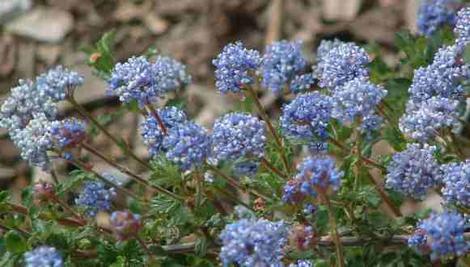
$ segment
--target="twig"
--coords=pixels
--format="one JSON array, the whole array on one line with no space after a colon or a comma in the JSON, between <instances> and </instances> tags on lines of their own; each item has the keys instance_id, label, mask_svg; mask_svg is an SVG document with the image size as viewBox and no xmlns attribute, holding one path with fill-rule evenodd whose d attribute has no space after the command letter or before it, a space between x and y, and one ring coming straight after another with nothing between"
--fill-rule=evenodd
<instances>
[{"instance_id":1,"label":"twig","mask_svg":"<svg viewBox=\"0 0 470 267\"><path fill-rule=\"evenodd\" d=\"M181 201L185 200L183 198L166 189L162 187L148 182L148 181L129 170L123 166L120 165L116 163L112 160L95 149L91 146L86 143L82 143L81 145L83 148L104 161L118 170L128 175L135 180L140 183L144 185L152 188L159 192L171 197L177 200Z\"/></svg>"},{"instance_id":2,"label":"twig","mask_svg":"<svg viewBox=\"0 0 470 267\"><path fill-rule=\"evenodd\" d=\"M246 90L254 101L255 105L256 105L258 110L261 117L265 122L270 132L274 139L282 159L284 165L287 172L290 173L290 168L286 155L285 150L280 137L279 136L273 126L268 115L259 100L254 90L251 86L247 86Z\"/></svg>"},{"instance_id":3,"label":"twig","mask_svg":"<svg viewBox=\"0 0 470 267\"><path fill-rule=\"evenodd\" d=\"M264 157L262 157L261 160L261 164L262 164L268 169L272 172L284 179L289 179L288 176L283 173L273 165Z\"/></svg>"},{"instance_id":4,"label":"twig","mask_svg":"<svg viewBox=\"0 0 470 267\"><path fill-rule=\"evenodd\" d=\"M149 113L156 119L158 124L162 131L164 135L167 135L168 133L168 131L164 124L163 120L162 119L159 115L157 111L157 110L154 109L153 106L149 105L146 105L146 108L148 112Z\"/></svg>"},{"instance_id":5,"label":"twig","mask_svg":"<svg viewBox=\"0 0 470 267\"><path fill-rule=\"evenodd\" d=\"M89 120L104 134L119 147L123 149L125 154L126 154L132 158L146 168L152 171L152 167L147 163L141 159L132 151L128 148L127 144L121 145L123 144L102 125L89 113L81 106L79 105L73 97L67 99L83 117L88 119Z\"/></svg>"},{"instance_id":6,"label":"twig","mask_svg":"<svg viewBox=\"0 0 470 267\"><path fill-rule=\"evenodd\" d=\"M231 186L238 189L242 191L246 191L245 189L240 186L237 180L231 177L210 164L206 164L207 168L214 172L218 175L225 179ZM265 200L270 200L270 198L263 194L253 189L249 190L250 193L257 197L263 198Z\"/></svg>"},{"instance_id":7,"label":"twig","mask_svg":"<svg viewBox=\"0 0 470 267\"><path fill-rule=\"evenodd\" d=\"M328 211L328 215L331 231L331 232L335 246L336 254L337 256L338 266L342 267L346 266L345 265L343 250L341 240L340 240L337 226L335 217L331 203L327 194L325 194L321 189L316 191L319 192L319 195L323 200L326 206Z\"/></svg>"}]
</instances>

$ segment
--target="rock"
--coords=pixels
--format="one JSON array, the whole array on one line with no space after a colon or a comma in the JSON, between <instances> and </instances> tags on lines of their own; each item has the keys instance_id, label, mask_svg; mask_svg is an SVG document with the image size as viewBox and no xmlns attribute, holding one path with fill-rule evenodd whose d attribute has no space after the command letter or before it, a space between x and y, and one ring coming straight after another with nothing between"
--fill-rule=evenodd
<instances>
[{"instance_id":1,"label":"rock","mask_svg":"<svg viewBox=\"0 0 470 267\"><path fill-rule=\"evenodd\" d=\"M165 20L158 16L152 13L149 13L143 17L143 21L145 25L152 33L156 35L164 33L167 29L169 25L169 23Z\"/></svg>"},{"instance_id":2,"label":"rock","mask_svg":"<svg viewBox=\"0 0 470 267\"><path fill-rule=\"evenodd\" d=\"M30 9L31 5L31 0L4 0L0 1L0 24L7 22L15 16Z\"/></svg>"},{"instance_id":3,"label":"rock","mask_svg":"<svg viewBox=\"0 0 470 267\"><path fill-rule=\"evenodd\" d=\"M351 0L347 1L337 0L322 0L322 12L324 19L329 20L346 21L350 21L354 19L359 11L361 6L361 0Z\"/></svg>"},{"instance_id":4,"label":"rock","mask_svg":"<svg viewBox=\"0 0 470 267\"><path fill-rule=\"evenodd\" d=\"M7 35L0 37L0 77L5 77L12 73L13 70L15 65L16 46L13 39L11 35Z\"/></svg>"},{"instance_id":5,"label":"rock","mask_svg":"<svg viewBox=\"0 0 470 267\"><path fill-rule=\"evenodd\" d=\"M45 45L39 45L37 52L38 58L42 61L48 65L51 65L55 63L59 57L62 51L62 47L58 45L43 44Z\"/></svg>"},{"instance_id":6,"label":"rock","mask_svg":"<svg viewBox=\"0 0 470 267\"><path fill-rule=\"evenodd\" d=\"M17 73L19 77L32 78L34 73L35 63L36 44L32 42L20 42L18 45L18 50L17 54L20 55L17 57L16 68L16 73Z\"/></svg>"},{"instance_id":7,"label":"rock","mask_svg":"<svg viewBox=\"0 0 470 267\"><path fill-rule=\"evenodd\" d=\"M65 11L56 9L42 7L38 7L6 24L6 30L15 34L37 40L43 42L56 43L62 41L66 34L72 30L73 22L73 18L71 14Z\"/></svg>"}]
</instances>

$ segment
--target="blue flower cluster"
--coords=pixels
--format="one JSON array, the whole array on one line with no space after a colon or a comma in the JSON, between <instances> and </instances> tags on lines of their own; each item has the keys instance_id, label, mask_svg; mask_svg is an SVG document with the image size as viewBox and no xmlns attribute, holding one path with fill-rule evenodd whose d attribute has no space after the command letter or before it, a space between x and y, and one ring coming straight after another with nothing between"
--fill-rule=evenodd
<instances>
[{"instance_id":1,"label":"blue flower cluster","mask_svg":"<svg viewBox=\"0 0 470 267\"><path fill-rule=\"evenodd\" d=\"M428 36L432 35L436 30L445 25L454 26L456 21L456 17L457 7L459 6L459 2L455 0L423 0L420 4L417 15L417 26L420 34Z\"/></svg>"},{"instance_id":2,"label":"blue flower cluster","mask_svg":"<svg viewBox=\"0 0 470 267\"><path fill-rule=\"evenodd\" d=\"M343 173L336 168L334 159L326 156L320 157L307 157L297 168L298 173L296 175L292 180L288 181L284 187L282 199L287 203L296 203L308 196L316 197L319 194L327 194L331 191L337 191L340 186Z\"/></svg>"},{"instance_id":3,"label":"blue flower cluster","mask_svg":"<svg viewBox=\"0 0 470 267\"><path fill-rule=\"evenodd\" d=\"M457 109L459 102L463 100L463 89L462 82L470 78L470 66L462 60L464 46L468 43L468 38L465 37L465 29L468 29L468 25L464 25L469 19L468 10L467 12L463 9L457 19L457 25L454 30L458 36L462 36L462 38L458 37L455 44L440 48L434 56L432 63L429 65L415 70L413 80L409 89L410 97L409 101L407 105L406 112L400 120L400 129L407 135L412 138L421 142L425 142L439 134L439 131L443 128L451 128L458 125L458 113ZM447 5L448 1L435 1L440 5Z\"/></svg>"},{"instance_id":4,"label":"blue flower cluster","mask_svg":"<svg viewBox=\"0 0 470 267\"><path fill-rule=\"evenodd\" d=\"M85 209L86 213L89 217L95 217L98 212L105 211L110 211L112 206L112 201L116 196L116 192L114 188L109 188L103 183L99 181L87 181L84 185L79 195L75 200L75 203Z\"/></svg>"},{"instance_id":5,"label":"blue flower cluster","mask_svg":"<svg viewBox=\"0 0 470 267\"><path fill-rule=\"evenodd\" d=\"M381 86L377 86L362 78L356 78L347 82L333 91L332 97L335 103L333 107L333 116L344 123L352 123L357 118L362 118L373 113L375 108L385 96L387 93Z\"/></svg>"},{"instance_id":6,"label":"blue flower cluster","mask_svg":"<svg viewBox=\"0 0 470 267\"><path fill-rule=\"evenodd\" d=\"M444 198L447 202L454 203L461 205L465 207L470 207L470 160L466 160L465 162L456 163L452 163L442 166L443 176L442 183L443 181L442 193Z\"/></svg>"},{"instance_id":7,"label":"blue flower cluster","mask_svg":"<svg viewBox=\"0 0 470 267\"><path fill-rule=\"evenodd\" d=\"M387 167L387 174L385 180L386 187L402 193L411 197L419 199L425 196L427 191L438 183L440 175L440 167L433 154L435 153L436 147L427 145L413 144L408 144L406 150L394 154L390 163Z\"/></svg>"},{"instance_id":8,"label":"blue flower cluster","mask_svg":"<svg viewBox=\"0 0 470 267\"><path fill-rule=\"evenodd\" d=\"M458 104L458 101L445 98L433 97L421 103L408 102L406 112L400 119L399 124L399 128L403 133L411 138L421 142L425 142L439 135L441 129L446 129L455 127L459 125L457 108Z\"/></svg>"},{"instance_id":9,"label":"blue flower cluster","mask_svg":"<svg viewBox=\"0 0 470 267\"><path fill-rule=\"evenodd\" d=\"M82 121L74 118L71 118L58 121L51 121L49 131L53 138L55 145L58 149L64 149L68 147L74 147L81 143L86 137L86 124Z\"/></svg>"},{"instance_id":10,"label":"blue flower cluster","mask_svg":"<svg viewBox=\"0 0 470 267\"><path fill-rule=\"evenodd\" d=\"M457 14L457 21L454 30L454 32L457 36L456 44L460 47L462 48L466 46L470 41L470 7L465 7L460 10Z\"/></svg>"},{"instance_id":11,"label":"blue flower cluster","mask_svg":"<svg viewBox=\"0 0 470 267\"><path fill-rule=\"evenodd\" d=\"M237 42L226 45L216 59L215 58L212 62L216 69L215 73L216 81L216 87L220 92L225 93L230 92L235 93L239 93L242 88L253 83L254 79L252 76L259 66L261 62L261 58L259 52L255 50L245 48L241 42Z\"/></svg>"},{"instance_id":12,"label":"blue flower cluster","mask_svg":"<svg viewBox=\"0 0 470 267\"><path fill-rule=\"evenodd\" d=\"M265 133L266 135L265 123L252 115L244 113L235 112L227 114L216 120L213 129L211 136L212 150L212 157L215 161L224 160L235 160L243 158L261 158L264 154L266 139Z\"/></svg>"},{"instance_id":13,"label":"blue flower cluster","mask_svg":"<svg viewBox=\"0 0 470 267\"><path fill-rule=\"evenodd\" d=\"M71 71L64 67L60 65L37 77L36 82L37 82L38 90L42 92L51 98L55 101L59 101L64 100L72 95L75 89L83 84L84 80L83 76L82 76L75 72Z\"/></svg>"},{"instance_id":14,"label":"blue flower cluster","mask_svg":"<svg viewBox=\"0 0 470 267\"><path fill-rule=\"evenodd\" d=\"M210 138L206 130L201 126L192 122L189 122L175 126L168 132L168 136L163 141L163 147L166 152L166 157L170 160L176 163L184 170L190 170L191 168L201 166L209 155L210 154L211 142Z\"/></svg>"},{"instance_id":15,"label":"blue flower cluster","mask_svg":"<svg viewBox=\"0 0 470 267\"><path fill-rule=\"evenodd\" d=\"M262 77L262 86L273 91L273 92L278 93L293 79L305 69L307 65L307 61L302 54L302 43L298 41L294 42L290 42L283 40L284 41L275 42L267 46L266 49L264 56L263 54L261 69L260 69Z\"/></svg>"},{"instance_id":16,"label":"blue flower cluster","mask_svg":"<svg viewBox=\"0 0 470 267\"><path fill-rule=\"evenodd\" d=\"M421 221L418 225L415 234L409 239L408 244L413 247L421 251L431 250L431 259L434 260L442 258L450 258L463 255L469 251L470 247L470 242L466 241L464 237L464 233L468 226L464 217L459 214L454 212L445 211L441 214L435 213L431 214L427 219Z\"/></svg>"},{"instance_id":17,"label":"blue flower cluster","mask_svg":"<svg viewBox=\"0 0 470 267\"><path fill-rule=\"evenodd\" d=\"M352 43L335 40L333 41L322 41L317 51L317 65L314 72L319 80L319 85L325 88L334 89L339 86L343 85L347 82L357 78L368 78L368 72L367 65L370 61L370 58L364 49Z\"/></svg>"},{"instance_id":18,"label":"blue flower cluster","mask_svg":"<svg viewBox=\"0 0 470 267\"><path fill-rule=\"evenodd\" d=\"M144 56L132 57L125 62L116 64L108 81L109 86L108 91L109 94L118 96L121 101L125 103L136 100L141 108L146 105L151 104L166 93L177 89L186 85L190 82L191 78L186 72L185 66L179 62L168 57L158 56L154 63L149 62Z\"/></svg>"},{"instance_id":19,"label":"blue flower cluster","mask_svg":"<svg viewBox=\"0 0 470 267\"><path fill-rule=\"evenodd\" d=\"M58 251L54 247L44 246L40 246L31 251L25 252L24 257L25 267L63 267L63 261L62 257Z\"/></svg>"},{"instance_id":20,"label":"blue flower cluster","mask_svg":"<svg viewBox=\"0 0 470 267\"><path fill-rule=\"evenodd\" d=\"M145 120L140 126L140 130L143 141L147 146L149 151L150 155L155 156L162 152L163 152L163 147L164 133L155 117L150 115L145 118ZM166 107L159 109L156 111L163 123L163 124L167 130L170 130L176 126L187 122L187 117L185 113L181 110L176 107L172 106L170 107Z\"/></svg>"},{"instance_id":21,"label":"blue flower cluster","mask_svg":"<svg viewBox=\"0 0 470 267\"><path fill-rule=\"evenodd\" d=\"M463 88L460 82L470 76L470 71L468 65L460 63L461 51L456 45L447 46L447 47L440 48L434 57L432 64L415 70L412 84L409 89L410 99L415 102L422 102L427 100L432 97L439 97L453 99L457 100L461 98L463 93Z\"/></svg>"},{"instance_id":22,"label":"blue flower cluster","mask_svg":"<svg viewBox=\"0 0 470 267\"><path fill-rule=\"evenodd\" d=\"M242 219L227 225L220 235L222 246L220 253L221 260L224 266L229 266L232 262L245 267L252 266L282 266L283 248L287 241L288 229L285 223L281 222L273 222L263 219Z\"/></svg>"},{"instance_id":23,"label":"blue flower cluster","mask_svg":"<svg viewBox=\"0 0 470 267\"><path fill-rule=\"evenodd\" d=\"M325 141L328 136L327 127L332 116L333 102L329 96L323 95L317 92L313 92L299 95L290 103L284 106L280 120L281 129L285 136L294 140L299 141L313 142L314 141Z\"/></svg>"}]
</instances>

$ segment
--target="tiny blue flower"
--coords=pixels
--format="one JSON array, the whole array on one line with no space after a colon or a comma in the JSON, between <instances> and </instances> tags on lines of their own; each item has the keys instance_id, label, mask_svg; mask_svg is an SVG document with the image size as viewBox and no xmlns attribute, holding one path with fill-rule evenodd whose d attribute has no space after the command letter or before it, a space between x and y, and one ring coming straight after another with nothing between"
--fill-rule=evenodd
<instances>
[{"instance_id":1,"label":"tiny blue flower","mask_svg":"<svg viewBox=\"0 0 470 267\"><path fill-rule=\"evenodd\" d=\"M284 135L289 138L298 141L310 142L323 141L328 137L327 131L327 127L331 118L333 106L332 100L329 96L323 95L317 92L313 92L299 95L290 103L284 106L280 120L281 129Z\"/></svg>"},{"instance_id":2,"label":"tiny blue flower","mask_svg":"<svg viewBox=\"0 0 470 267\"><path fill-rule=\"evenodd\" d=\"M442 191L443 197L446 202L459 204L465 207L470 207L470 160L466 160L466 161L458 163L453 163L447 164L441 167L443 172L443 178L442 180L443 184Z\"/></svg>"},{"instance_id":3,"label":"tiny blue flower","mask_svg":"<svg viewBox=\"0 0 470 267\"><path fill-rule=\"evenodd\" d=\"M298 172L294 178L288 181L284 187L282 198L284 202L294 204L300 202L306 197L310 196L315 197L319 194L326 194L332 191L337 191L340 186L343 173L336 168L334 159L327 156L320 156L316 157L306 157L297 168Z\"/></svg>"},{"instance_id":4,"label":"tiny blue flower","mask_svg":"<svg viewBox=\"0 0 470 267\"><path fill-rule=\"evenodd\" d=\"M265 148L266 138L265 133L266 135L265 123L252 115L245 113L236 112L227 114L222 117L217 119L215 122L211 136L212 148L212 158L217 161L222 160L235 160L243 158L258 158L263 157Z\"/></svg>"},{"instance_id":5,"label":"tiny blue flower","mask_svg":"<svg viewBox=\"0 0 470 267\"><path fill-rule=\"evenodd\" d=\"M421 103L410 102L407 104L406 113L400 118L399 127L403 133L411 138L421 142L425 142L439 134L441 129L450 129L459 125L457 108L458 104L458 101L445 98L433 97Z\"/></svg>"},{"instance_id":6,"label":"tiny blue flower","mask_svg":"<svg viewBox=\"0 0 470 267\"><path fill-rule=\"evenodd\" d=\"M436 147L427 145L409 144L405 150L394 154L390 163L387 167L387 174L385 178L385 183L386 187L402 193L408 196L419 199L423 198L426 194L427 190L437 185L440 175L440 168L438 163L433 154L436 150Z\"/></svg>"},{"instance_id":7,"label":"tiny blue flower","mask_svg":"<svg viewBox=\"0 0 470 267\"><path fill-rule=\"evenodd\" d=\"M258 68L261 62L261 60L259 52L255 50L245 48L240 40L239 42L231 43L225 46L217 58L212 61L212 63L215 67L216 87L221 93L229 93L227 92L238 93L245 86L252 84L254 81L253 74Z\"/></svg>"},{"instance_id":8,"label":"tiny blue flower","mask_svg":"<svg viewBox=\"0 0 470 267\"><path fill-rule=\"evenodd\" d=\"M40 246L31 251L26 252L24 255L25 267L63 267L63 261L62 257L58 251L54 247L44 246Z\"/></svg>"},{"instance_id":9,"label":"tiny blue flower","mask_svg":"<svg viewBox=\"0 0 470 267\"><path fill-rule=\"evenodd\" d=\"M282 221L278 222L273 222L263 219L242 219L227 225L220 235L222 246L220 253L220 258L222 262L223 266L229 266L232 262L244 267L253 266L282 266L283 248L287 241L288 229L286 225Z\"/></svg>"},{"instance_id":10,"label":"tiny blue flower","mask_svg":"<svg viewBox=\"0 0 470 267\"><path fill-rule=\"evenodd\" d=\"M417 24L419 32L423 35L429 36L433 34L436 30L445 25L454 26L456 19L456 13L458 5L458 1L454 0L423 0L420 4L417 15Z\"/></svg>"},{"instance_id":11,"label":"tiny blue flower","mask_svg":"<svg viewBox=\"0 0 470 267\"><path fill-rule=\"evenodd\" d=\"M342 86L336 88L333 92L332 97L335 102L333 109L333 116L344 123L352 123L357 118L362 118L372 113L376 107L385 96L387 92L383 87L375 85L368 81L362 78L356 78L347 82Z\"/></svg>"},{"instance_id":12,"label":"tiny blue flower","mask_svg":"<svg viewBox=\"0 0 470 267\"><path fill-rule=\"evenodd\" d=\"M86 137L86 125L83 121L73 118L71 119L66 119L58 121L51 121L49 130L52 136L54 143L54 147L61 149L69 148L74 147L81 143Z\"/></svg>"},{"instance_id":13,"label":"tiny blue flower","mask_svg":"<svg viewBox=\"0 0 470 267\"><path fill-rule=\"evenodd\" d=\"M460 10L457 14L457 21L454 29L454 33L458 36L456 42L458 46L462 48L466 46L470 41L470 7L465 7Z\"/></svg>"},{"instance_id":14,"label":"tiny blue flower","mask_svg":"<svg viewBox=\"0 0 470 267\"><path fill-rule=\"evenodd\" d=\"M297 75L302 73L301 72L306 68L307 62L302 53L302 43L298 41L296 42L290 42L283 40L284 41L275 42L267 46L262 61L261 69L262 79L262 86L273 91L273 92L278 93Z\"/></svg>"},{"instance_id":15,"label":"tiny blue flower","mask_svg":"<svg viewBox=\"0 0 470 267\"><path fill-rule=\"evenodd\" d=\"M417 226L417 230L413 236L409 239L408 244L413 247L421 251L431 250L431 260L451 258L464 255L470 250L470 242L465 240L464 235L465 230L468 226L463 216L455 212L449 211L445 211L442 213L432 213L428 218L421 221Z\"/></svg>"},{"instance_id":16,"label":"tiny blue flower","mask_svg":"<svg viewBox=\"0 0 470 267\"><path fill-rule=\"evenodd\" d=\"M51 98L41 93L33 82L28 80L19 80L18 86L12 88L9 96L3 103L0 108L0 127L7 128L10 132L16 130L26 127L26 126L33 117L38 114L43 114L49 119L55 119L57 112L57 105Z\"/></svg>"},{"instance_id":17,"label":"tiny blue flower","mask_svg":"<svg viewBox=\"0 0 470 267\"><path fill-rule=\"evenodd\" d=\"M333 89L346 83L356 78L368 78L368 72L366 65L370 62L370 58L364 49L353 43L342 42L334 40L336 41L325 41L320 44L317 54L317 64L315 69L315 73L319 81L319 87Z\"/></svg>"},{"instance_id":18,"label":"tiny blue flower","mask_svg":"<svg viewBox=\"0 0 470 267\"><path fill-rule=\"evenodd\" d=\"M68 97L72 96L75 89L83 84L84 80L83 76L82 76L75 72L71 71L64 67L60 65L44 73L37 77L36 82L39 90L46 95L50 97L55 101L65 100Z\"/></svg>"},{"instance_id":19,"label":"tiny blue flower","mask_svg":"<svg viewBox=\"0 0 470 267\"><path fill-rule=\"evenodd\" d=\"M154 63L149 62L144 56L132 57L123 63L117 63L114 68L108 81L108 93L112 95L118 95L121 102L128 103L133 100L137 101L141 108L146 105L152 103L169 91L173 91L189 83L191 78L186 72L185 66L179 62L168 57L159 56Z\"/></svg>"},{"instance_id":20,"label":"tiny blue flower","mask_svg":"<svg viewBox=\"0 0 470 267\"><path fill-rule=\"evenodd\" d=\"M206 160L210 152L211 141L207 131L202 127L192 122L187 122L172 128L163 142L163 147L166 152L166 157L170 160L180 165L183 170L190 170L191 168L201 166Z\"/></svg>"},{"instance_id":21,"label":"tiny blue flower","mask_svg":"<svg viewBox=\"0 0 470 267\"><path fill-rule=\"evenodd\" d=\"M150 115L145 118L145 120L140 126L140 130L143 141L147 146L151 156L155 156L162 152L163 152L163 144L164 134L157 120L154 116ZM176 107L171 106L160 109L156 111L160 117L165 127L168 131L176 126L187 122L187 117L185 113L181 110Z\"/></svg>"},{"instance_id":22,"label":"tiny blue flower","mask_svg":"<svg viewBox=\"0 0 470 267\"><path fill-rule=\"evenodd\" d=\"M103 183L99 181L87 181L84 185L79 195L75 200L76 204L84 208L87 216L91 217L95 217L99 211L110 211L112 206L112 200L116 197L116 193L114 188L109 188Z\"/></svg>"}]
</instances>

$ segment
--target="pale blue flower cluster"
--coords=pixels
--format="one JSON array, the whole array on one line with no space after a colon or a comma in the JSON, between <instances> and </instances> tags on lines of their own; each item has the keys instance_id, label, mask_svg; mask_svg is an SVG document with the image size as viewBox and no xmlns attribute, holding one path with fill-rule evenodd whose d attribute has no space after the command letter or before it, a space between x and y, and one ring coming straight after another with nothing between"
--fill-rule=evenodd
<instances>
[{"instance_id":1,"label":"pale blue flower cluster","mask_svg":"<svg viewBox=\"0 0 470 267\"><path fill-rule=\"evenodd\" d=\"M64 100L72 95L75 89L83 84L84 80L83 76L82 76L75 72L71 71L64 67L59 65L52 69L38 76L36 80L38 89L40 91L51 98L55 101L59 101Z\"/></svg>"},{"instance_id":2,"label":"pale blue flower cluster","mask_svg":"<svg viewBox=\"0 0 470 267\"><path fill-rule=\"evenodd\" d=\"M328 136L327 127L332 116L333 102L329 96L323 95L317 92L313 92L299 95L290 103L284 106L282 112L280 119L281 130L285 136L296 141L312 142L321 141L325 141Z\"/></svg>"},{"instance_id":3,"label":"pale blue flower cluster","mask_svg":"<svg viewBox=\"0 0 470 267\"><path fill-rule=\"evenodd\" d=\"M56 117L57 109L56 103L50 98L41 93L34 82L27 80L19 80L18 86L12 88L9 96L3 103L0 109L0 127L7 128L11 132L25 127L34 116L38 114L43 114L50 119L54 119Z\"/></svg>"},{"instance_id":4,"label":"pale blue flower cluster","mask_svg":"<svg viewBox=\"0 0 470 267\"><path fill-rule=\"evenodd\" d=\"M470 207L470 160L466 160L466 161L458 163L452 163L442 166L443 173L443 177L442 182L443 182L442 193L444 199L449 203L454 203L466 207Z\"/></svg>"},{"instance_id":5,"label":"pale blue flower cluster","mask_svg":"<svg viewBox=\"0 0 470 267\"><path fill-rule=\"evenodd\" d=\"M415 70L412 84L409 89L410 99L415 102L422 102L427 100L432 97L439 97L453 99L457 100L461 98L463 93L463 88L461 84L462 80L470 77L470 71L469 66L465 64L461 64L461 51L458 46L453 45L440 48L434 57L432 64Z\"/></svg>"},{"instance_id":6,"label":"pale blue flower cluster","mask_svg":"<svg viewBox=\"0 0 470 267\"><path fill-rule=\"evenodd\" d=\"M273 222L263 219L256 219L241 219L232 223L227 225L220 235L222 246L220 253L220 258L224 266L230 266L231 262L243 267L256 266L282 266L283 248L287 241L288 231L287 225L283 221Z\"/></svg>"},{"instance_id":7,"label":"pale blue flower cluster","mask_svg":"<svg viewBox=\"0 0 470 267\"><path fill-rule=\"evenodd\" d=\"M290 42L284 40L275 42L267 46L265 53L263 56L260 70L262 77L262 85L263 87L271 90L276 93L282 91L283 87L289 85L290 81L303 72L307 65L307 61L302 53L302 43L298 41Z\"/></svg>"},{"instance_id":8,"label":"pale blue flower cluster","mask_svg":"<svg viewBox=\"0 0 470 267\"><path fill-rule=\"evenodd\" d=\"M112 206L112 201L116 196L116 192L113 187L109 188L103 182L97 181L87 181L84 185L79 195L75 200L76 205L83 207L86 213L90 217L95 217L98 212L106 212L111 210Z\"/></svg>"},{"instance_id":9,"label":"pale blue flower cluster","mask_svg":"<svg viewBox=\"0 0 470 267\"><path fill-rule=\"evenodd\" d=\"M239 93L242 88L253 83L254 81L253 75L258 68L261 62L261 58L259 52L255 50L245 48L241 42L237 42L226 45L216 59L211 62L215 67L216 88L222 93L226 93L230 92L235 93Z\"/></svg>"},{"instance_id":10,"label":"pale blue flower cluster","mask_svg":"<svg viewBox=\"0 0 470 267\"><path fill-rule=\"evenodd\" d=\"M177 164L184 170L188 170L203 165L210 153L211 145L211 141L206 129L196 123L188 122L187 123L181 124L174 127L168 132L168 136L163 139L163 147L166 152L166 157L170 160Z\"/></svg>"},{"instance_id":11,"label":"pale blue flower cluster","mask_svg":"<svg viewBox=\"0 0 470 267\"><path fill-rule=\"evenodd\" d=\"M63 261L62 257L58 251L54 247L44 246L40 246L31 251L25 252L24 257L25 267L63 267Z\"/></svg>"},{"instance_id":12,"label":"pale blue flower cluster","mask_svg":"<svg viewBox=\"0 0 470 267\"><path fill-rule=\"evenodd\" d=\"M406 113L400 118L399 125L400 130L407 136L420 142L425 142L439 135L441 129L447 129L455 127L459 125L457 108L458 104L458 101L446 98L432 97L424 102L418 103L410 102L407 104Z\"/></svg>"},{"instance_id":13,"label":"pale blue flower cluster","mask_svg":"<svg viewBox=\"0 0 470 267\"><path fill-rule=\"evenodd\" d=\"M432 213L428 218L421 221L417 226L417 230L413 236L409 239L408 244L412 247L424 252L431 250L431 260L451 258L464 255L470 250L470 242L464 239L464 231L469 227L463 216L455 212L445 211L442 213Z\"/></svg>"},{"instance_id":14,"label":"pale blue flower cluster","mask_svg":"<svg viewBox=\"0 0 470 267\"><path fill-rule=\"evenodd\" d=\"M245 113L235 112L227 114L222 117L217 119L215 122L211 136L212 148L212 158L217 161L222 160L235 160L243 158L260 158L264 156L265 145L266 141L266 134L265 123L252 115Z\"/></svg>"},{"instance_id":15,"label":"pale blue flower cluster","mask_svg":"<svg viewBox=\"0 0 470 267\"><path fill-rule=\"evenodd\" d=\"M366 116L373 113L375 108L387 94L387 91L380 86L375 85L368 81L362 78L356 78L347 82L333 91L332 98L335 103L333 106L333 116L344 123L352 123L357 118L361 119Z\"/></svg>"},{"instance_id":16,"label":"pale blue flower cluster","mask_svg":"<svg viewBox=\"0 0 470 267\"><path fill-rule=\"evenodd\" d=\"M332 157L325 156L319 157L308 157L302 161L297 168L297 174L292 180L288 181L284 187L282 199L287 203L296 203L309 196L315 197L319 194L327 194L338 190L344 173L336 168L335 161Z\"/></svg>"},{"instance_id":17,"label":"pale blue flower cluster","mask_svg":"<svg viewBox=\"0 0 470 267\"><path fill-rule=\"evenodd\" d=\"M457 21L454 30L454 32L457 36L456 44L460 47L462 48L466 46L470 41L470 7L465 7L460 10L457 14Z\"/></svg>"},{"instance_id":18,"label":"pale blue flower cluster","mask_svg":"<svg viewBox=\"0 0 470 267\"><path fill-rule=\"evenodd\" d=\"M420 34L428 36L432 35L436 30L445 25L454 26L456 19L456 14L459 2L455 0L423 0L420 4L417 15L417 26Z\"/></svg>"},{"instance_id":19,"label":"pale blue flower cluster","mask_svg":"<svg viewBox=\"0 0 470 267\"><path fill-rule=\"evenodd\" d=\"M53 148L53 138L51 133L49 130L51 122L42 114L32 119L31 119L27 125L23 128L12 131L9 132L11 139L20 150L21 152L21 157L25 160L27 160L30 165L41 167L43 169L48 169L50 161L47 152Z\"/></svg>"},{"instance_id":20,"label":"pale blue flower cluster","mask_svg":"<svg viewBox=\"0 0 470 267\"><path fill-rule=\"evenodd\" d=\"M128 103L134 100L138 103L141 108L146 105L154 102L168 92L176 90L186 85L190 82L191 78L186 72L186 67L181 63L171 58L160 56L156 59L154 63L149 62L144 56L129 58L125 63L117 63L114 68L108 81L108 93L119 97L121 102Z\"/></svg>"},{"instance_id":21,"label":"pale blue flower cluster","mask_svg":"<svg viewBox=\"0 0 470 267\"><path fill-rule=\"evenodd\" d=\"M369 74L368 73L367 64L371 61L365 50L353 43L335 40L333 41L322 41L317 51L317 65L315 69L315 73L319 81L320 87L332 89L343 85L347 82L357 78L367 78Z\"/></svg>"},{"instance_id":22,"label":"pale blue flower cluster","mask_svg":"<svg viewBox=\"0 0 470 267\"><path fill-rule=\"evenodd\" d=\"M152 115L148 115L140 126L140 130L143 141L147 146L151 156L155 156L162 152L163 152L163 141L165 136L163 131L160 126L156 118ZM187 117L185 112L174 106L170 106L155 110L161 119L165 127L168 131L176 126L187 122Z\"/></svg>"},{"instance_id":23,"label":"pale blue flower cluster","mask_svg":"<svg viewBox=\"0 0 470 267\"><path fill-rule=\"evenodd\" d=\"M385 178L385 183L386 187L414 198L420 199L424 197L429 189L437 185L440 175L440 167L434 156L437 147L427 145L413 144L408 144L406 150L394 154L390 163L387 167L387 174Z\"/></svg>"}]
</instances>

